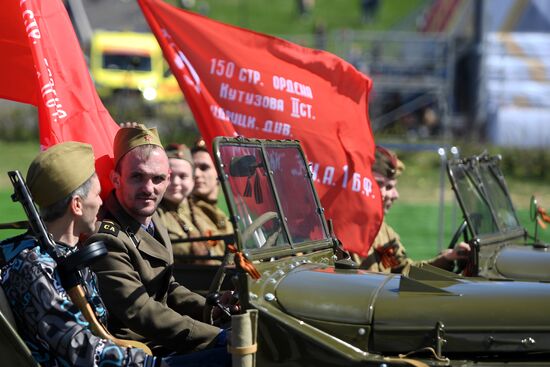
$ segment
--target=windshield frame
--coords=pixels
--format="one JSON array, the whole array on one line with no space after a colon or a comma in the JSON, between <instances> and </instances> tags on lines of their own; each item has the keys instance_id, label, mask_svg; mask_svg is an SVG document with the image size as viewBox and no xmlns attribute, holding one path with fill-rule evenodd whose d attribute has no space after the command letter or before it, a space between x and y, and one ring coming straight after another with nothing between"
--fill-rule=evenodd
<instances>
[{"instance_id":1,"label":"windshield frame","mask_svg":"<svg viewBox=\"0 0 550 367\"><path fill-rule=\"evenodd\" d=\"M236 138L216 137L213 143L214 157L219 179L227 202L231 220L233 224L237 241L238 249L244 253L246 257L252 260L274 258L330 248L334 246L319 198L312 181L312 175L306 156L297 140L271 140L249 139L241 137ZM288 239L288 243L267 248L244 248L243 239L243 232L237 223L239 219L236 201L229 182L230 178L225 172L224 162L221 153L221 147L229 145L239 147L260 149L263 160L266 166L268 181L276 204L278 216L283 219L283 214L280 191L273 176L273 170L266 151L270 148L293 148L299 153L300 159L306 168L307 176L306 182L308 183L312 194L316 212L319 217L324 237L323 239L312 241L294 242L287 221L282 219L283 234Z\"/></svg>"},{"instance_id":2,"label":"windshield frame","mask_svg":"<svg viewBox=\"0 0 550 367\"><path fill-rule=\"evenodd\" d=\"M517 237L519 233L524 233L525 229L521 226L515 209L513 204L502 172L499 167L501 156L490 156L485 153L484 154L464 159L455 159L447 161L447 171L452 187L467 223L471 234L484 242L494 242L482 240L496 237ZM473 215L468 208L466 194L460 189L459 178L455 177L454 170L461 170L468 181L475 189L477 194L490 214L494 230L489 232L482 232L478 230L475 225ZM498 206L495 202L497 194L491 193L486 184L487 175L498 185L500 198L504 200L509 214L515 223L511 224L504 223L502 219L497 213Z\"/></svg>"}]
</instances>

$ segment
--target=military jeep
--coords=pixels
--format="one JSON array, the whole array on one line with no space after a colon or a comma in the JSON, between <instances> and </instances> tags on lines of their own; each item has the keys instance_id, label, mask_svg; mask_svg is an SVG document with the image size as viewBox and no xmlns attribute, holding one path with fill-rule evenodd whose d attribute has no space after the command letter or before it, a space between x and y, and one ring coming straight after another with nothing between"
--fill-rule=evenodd
<instances>
[{"instance_id":1,"label":"military jeep","mask_svg":"<svg viewBox=\"0 0 550 367\"><path fill-rule=\"evenodd\" d=\"M235 229L232 244L209 289L218 290L225 277L235 288L241 308L240 314L231 316L234 321L250 314L250 323L233 323L231 351L235 354L233 366L550 366L550 282L545 282L468 278L428 266L420 268L412 267L408 275L382 274L361 270L349 259L330 229L314 187L305 155L297 141L272 141L238 138L217 138L214 143L215 160ZM24 344L7 320L9 308L2 307L0 292L0 349L10 365L36 365ZM520 233L505 215L502 220L513 228L510 233ZM240 337L249 334L250 340Z\"/></svg>"},{"instance_id":2,"label":"military jeep","mask_svg":"<svg viewBox=\"0 0 550 367\"><path fill-rule=\"evenodd\" d=\"M470 259L462 265L464 274L494 279L508 279L542 281L550 281L550 257L549 244L539 243L537 237L531 238L525 228L521 226L510 196L504 176L499 166L502 157L483 154L463 159L455 159L448 162L448 174L457 199L463 213L464 220L451 241L451 247L462 234L465 240L470 243L472 250ZM531 215L536 217L536 205L532 202Z\"/></svg>"},{"instance_id":3,"label":"military jeep","mask_svg":"<svg viewBox=\"0 0 550 367\"><path fill-rule=\"evenodd\" d=\"M214 153L220 180L227 198L235 231L236 247L235 266L227 268L226 274L233 279L242 309L255 311L258 315L256 366L386 366L390 365L445 366L550 365L550 284L542 282L500 281L464 277L429 266L421 268L412 267L408 275L382 274L358 269L341 249L338 241L331 233L314 187L305 155L297 141L272 141L237 138L217 138L214 142ZM511 219L503 218L519 234Z\"/></svg>"}]
</instances>

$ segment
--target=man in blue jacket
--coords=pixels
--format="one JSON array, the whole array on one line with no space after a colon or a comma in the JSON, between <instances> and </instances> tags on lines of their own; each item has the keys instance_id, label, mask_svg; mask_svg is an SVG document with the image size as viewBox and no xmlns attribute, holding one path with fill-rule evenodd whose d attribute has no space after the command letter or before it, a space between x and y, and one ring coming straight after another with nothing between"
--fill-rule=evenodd
<instances>
[{"instance_id":1,"label":"man in blue jacket","mask_svg":"<svg viewBox=\"0 0 550 367\"><path fill-rule=\"evenodd\" d=\"M29 348L35 360L42 366L95 366L99 365L120 366L164 366L160 359L149 355L141 349L120 346L109 340L101 338L93 334L87 321L69 297L62 285L58 264L29 232L19 236L5 240L0 244L3 266L1 270L1 284L6 294L15 317L19 333ZM75 142L67 142L56 145L41 153L35 158L29 167L26 180L32 195L39 207L48 231L57 245L57 250L67 255L78 250L80 236L94 232L97 213L102 202L100 195L100 184L94 168L94 157L91 145ZM99 320L104 322L107 318L107 312L98 294L95 277L92 272L85 268L81 272L87 298Z\"/></svg>"}]
</instances>

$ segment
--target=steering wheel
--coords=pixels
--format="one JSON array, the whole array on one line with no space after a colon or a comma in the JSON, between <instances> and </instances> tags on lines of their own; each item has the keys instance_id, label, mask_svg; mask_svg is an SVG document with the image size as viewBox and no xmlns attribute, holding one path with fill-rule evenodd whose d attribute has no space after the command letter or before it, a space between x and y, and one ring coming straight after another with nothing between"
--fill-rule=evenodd
<instances>
[{"instance_id":1,"label":"steering wheel","mask_svg":"<svg viewBox=\"0 0 550 367\"><path fill-rule=\"evenodd\" d=\"M234 254L226 250L225 256L212 281L208 291L208 295L219 294L225 275L225 269L228 263L233 262ZM254 232L271 220L275 220L279 218L278 212L269 211L264 213L258 217L247 227L242 236L242 242L246 243L248 239L252 236ZM278 228L267 238L266 242L261 246L273 246L282 231L282 227L279 221L276 221ZM213 324L213 317L212 313L214 304L208 303L204 305L203 314L203 321L206 323ZM210 297L213 299L216 297Z\"/></svg>"},{"instance_id":2,"label":"steering wheel","mask_svg":"<svg viewBox=\"0 0 550 367\"><path fill-rule=\"evenodd\" d=\"M466 238L467 222L468 221L464 220L463 221L457 229L454 234L448 246L448 249L454 249L461 235L465 238Z\"/></svg>"},{"instance_id":3,"label":"steering wheel","mask_svg":"<svg viewBox=\"0 0 550 367\"><path fill-rule=\"evenodd\" d=\"M467 243L467 221L463 219L463 222L459 226L455 232L448 246L448 249L454 249L457 244L460 237L462 236ZM469 258L465 259L456 260L456 266L454 272L458 274L462 273L468 266L471 260L470 256Z\"/></svg>"},{"instance_id":4,"label":"steering wheel","mask_svg":"<svg viewBox=\"0 0 550 367\"><path fill-rule=\"evenodd\" d=\"M219 295L220 290L226 274L226 266L233 261L235 255L226 248L224 257L216 273L213 278L207 293L207 297L215 294ZM209 324L213 324L213 310L214 304L208 302L204 304L203 313L203 321Z\"/></svg>"},{"instance_id":5,"label":"steering wheel","mask_svg":"<svg viewBox=\"0 0 550 367\"><path fill-rule=\"evenodd\" d=\"M254 232L260 228L268 222L279 218L278 212L273 211L269 211L264 213L255 219L245 230L242 235L242 241L245 245L247 242L254 233ZM282 230L279 220L275 221L277 226L277 230L269 236L265 243L258 247L268 246L272 246L276 241Z\"/></svg>"}]
</instances>

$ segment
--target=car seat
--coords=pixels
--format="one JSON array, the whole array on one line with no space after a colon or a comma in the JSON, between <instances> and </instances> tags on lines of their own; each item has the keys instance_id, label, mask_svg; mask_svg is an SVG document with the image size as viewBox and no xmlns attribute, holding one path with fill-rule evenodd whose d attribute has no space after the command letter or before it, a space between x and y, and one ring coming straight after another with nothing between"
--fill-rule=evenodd
<instances>
[{"instance_id":1,"label":"car seat","mask_svg":"<svg viewBox=\"0 0 550 367\"><path fill-rule=\"evenodd\" d=\"M0 355L2 359L2 365L7 366L31 366L35 367L40 365L34 360L30 351L24 342L18 334L15 319L4 291L2 287L0 287Z\"/></svg>"}]
</instances>

